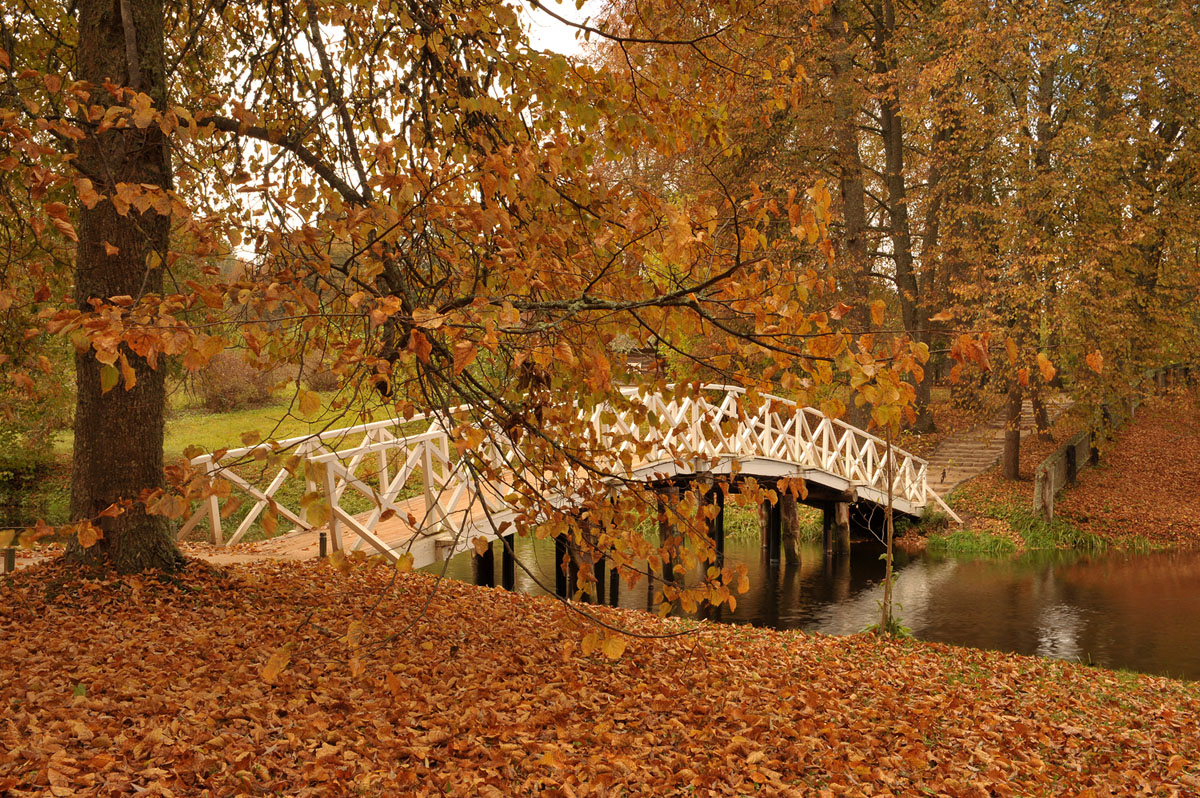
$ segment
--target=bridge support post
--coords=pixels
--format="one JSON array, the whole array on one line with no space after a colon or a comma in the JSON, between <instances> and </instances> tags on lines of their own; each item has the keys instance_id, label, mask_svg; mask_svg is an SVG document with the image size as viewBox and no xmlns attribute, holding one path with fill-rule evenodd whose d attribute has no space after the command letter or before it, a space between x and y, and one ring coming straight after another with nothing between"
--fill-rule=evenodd
<instances>
[{"instance_id":1,"label":"bridge support post","mask_svg":"<svg viewBox=\"0 0 1200 798\"><path fill-rule=\"evenodd\" d=\"M724 485L718 482L713 484L713 502L717 508L717 514L710 522L710 536L713 541L716 554L716 563L718 567L722 567L724 562L725 538L724 513L725 497Z\"/></svg>"},{"instance_id":2,"label":"bridge support post","mask_svg":"<svg viewBox=\"0 0 1200 798\"><path fill-rule=\"evenodd\" d=\"M781 513L781 539L784 558L788 564L799 564L801 560L801 555L799 533L799 518L796 497L789 491L785 491L780 495Z\"/></svg>"},{"instance_id":3,"label":"bridge support post","mask_svg":"<svg viewBox=\"0 0 1200 798\"><path fill-rule=\"evenodd\" d=\"M619 589L620 583L619 572L614 563L609 565L609 585L608 596L610 606L618 606L619 602Z\"/></svg>"},{"instance_id":4,"label":"bridge support post","mask_svg":"<svg viewBox=\"0 0 1200 798\"><path fill-rule=\"evenodd\" d=\"M597 552L592 556L596 557L593 566L593 572L595 579L595 588L594 586L596 604L606 604L605 563L605 558Z\"/></svg>"},{"instance_id":5,"label":"bridge support post","mask_svg":"<svg viewBox=\"0 0 1200 798\"><path fill-rule=\"evenodd\" d=\"M766 503L766 534L768 541L767 557L769 562L774 563L779 562L782 539L782 523L783 519L782 506L782 497L780 496L774 504Z\"/></svg>"},{"instance_id":6,"label":"bridge support post","mask_svg":"<svg viewBox=\"0 0 1200 798\"><path fill-rule=\"evenodd\" d=\"M558 597L566 597L568 594L568 584L567 571L564 566L564 558L569 554L566 540L561 535L554 537L555 551L555 561L554 565L555 581L555 592Z\"/></svg>"},{"instance_id":7,"label":"bridge support post","mask_svg":"<svg viewBox=\"0 0 1200 798\"><path fill-rule=\"evenodd\" d=\"M826 503L821 506L823 516L822 521L823 542L824 554L827 559L832 558L834 551L834 530L836 522L835 513L835 503Z\"/></svg>"},{"instance_id":8,"label":"bridge support post","mask_svg":"<svg viewBox=\"0 0 1200 798\"><path fill-rule=\"evenodd\" d=\"M835 551L840 554L848 554L850 550L850 502L837 502L834 506L834 527Z\"/></svg>"},{"instance_id":9,"label":"bridge support post","mask_svg":"<svg viewBox=\"0 0 1200 798\"><path fill-rule=\"evenodd\" d=\"M494 556L493 549L490 543L483 554L472 554L474 583L480 586L495 587Z\"/></svg>"},{"instance_id":10,"label":"bridge support post","mask_svg":"<svg viewBox=\"0 0 1200 798\"><path fill-rule=\"evenodd\" d=\"M659 546L666 546L676 534L675 526L671 521L672 508L677 504L679 497L679 486L669 485L660 493L658 502L659 524ZM673 554L662 563L664 582L674 582L676 558Z\"/></svg>"},{"instance_id":11,"label":"bridge support post","mask_svg":"<svg viewBox=\"0 0 1200 798\"><path fill-rule=\"evenodd\" d=\"M515 589L515 543L516 533L502 536L501 541L502 550L501 557L501 583L503 588L510 591Z\"/></svg>"}]
</instances>

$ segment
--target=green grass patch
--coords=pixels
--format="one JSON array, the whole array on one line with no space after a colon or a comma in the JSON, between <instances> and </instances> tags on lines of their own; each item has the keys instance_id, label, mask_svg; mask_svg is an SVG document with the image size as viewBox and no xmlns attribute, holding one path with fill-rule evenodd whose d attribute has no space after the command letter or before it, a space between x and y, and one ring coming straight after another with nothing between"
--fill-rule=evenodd
<instances>
[{"instance_id":1,"label":"green grass patch","mask_svg":"<svg viewBox=\"0 0 1200 798\"><path fill-rule=\"evenodd\" d=\"M928 539L927 550L934 554L966 554L990 556L1010 556L1016 553L1016 546L1012 541L997 535L969 529L960 529L942 534L935 534Z\"/></svg>"}]
</instances>

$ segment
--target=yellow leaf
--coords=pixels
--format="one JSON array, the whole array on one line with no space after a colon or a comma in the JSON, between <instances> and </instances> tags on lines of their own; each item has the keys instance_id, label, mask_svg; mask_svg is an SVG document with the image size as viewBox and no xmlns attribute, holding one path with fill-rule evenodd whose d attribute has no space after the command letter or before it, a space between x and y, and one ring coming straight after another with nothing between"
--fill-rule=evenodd
<instances>
[{"instance_id":1,"label":"yellow leaf","mask_svg":"<svg viewBox=\"0 0 1200 798\"><path fill-rule=\"evenodd\" d=\"M75 184L80 202L85 208L92 209L104 198L95 190L93 182L86 178L80 178L75 180Z\"/></svg>"},{"instance_id":2,"label":"yellow leaf","mask_svg":"<svg viewBox=\"0 0 1200 798\"><path fill-rule=\"evenodd\" d=\"M471 541L477 555L482 556L489 550L490 544L488 540L481 536L477 536Z\"/></svg>"},{"instance_id":3,"label":"yellow leaf","mask_svg":"<svg viewBox=\"0 0 1200 798\"><path fill-rule=\"evenodd\" d=\"M347 558L343 550L339 549L332 552L329 557L330 565L336 570L340 572L344 575L349 575L351 568L351 564Z\"/></svg>"},{"instance_id":4,"label":"yellow leaf","mask_svg":"<svg viewBox=\"0 0 1200 798\"><path fill-rule=\"evenodd\" d=\"M877 299L871 303L870 309L872 321L875 325L880 325L884 322L886 313L886 305L884 301Z\"/></svg>"},{"instance_id":5,"label":"yellow leaf","mask_svg":"<svg viewBox=\"0 0 1200 798\"><path fill-rule=\"evenodd\" d=\"M263 669L261 674L263 679L272 684L289 662L293 644L289 643L276 650L269 659Z\"/></svg>"},{"instance_id":6,"label":"yellow leaf","mask_svg":"<svg viewBox=\"0 0 1200 798\"><path fill-rule=\"evenodd\" d=\"M136 127L140 129L144 129L152 123L156 115L155 111L152 104L152 100L146 93L139 93L130 100L130 106L132 110L131 119Z\"/></svg>"},{"instance_id":7,"label":"yellow leaf","mask_svg":"<svg viewBox=\"0 0 1200 798\"><path fill-rule=\"evenodd\" d=\"M395 567L397 571L402 573L411 571L413 569L414 557L412 553L406 552L398 557Z\"/></svg>"},{"instance_id":8,"label":"yellow leaf","mask_svg":"<svg viewBox=\"0 0 1200 798\"><path fill-rule=\"evenodd\" d=\"M97 527L89 522L82 522L77 533L77 538L81 546L86 549L91 547L97 543L103 536L102 531Z\"/></svg>"},{"instance_id":9,"label":"yellow leaf","mask_svg":"<svg viewBox=\"0 0 1200 798\"><path fill-rule=\"evenodd\" d=\"M307 417L311 417L316 415L320 411L322 402L320 396L316 392L304 389L300 389L298 396L298 404L301 415Z\"/></svg>"},{"instance_id":10,"label":"yellow leaf","mask_svg":"<svg viewBox=\"0 0 1200 798\"><path fill-rule=\"evenodd\" d=\"M610 659L619 659L624 653L626 646L626 639L621 635L617 633L610 633L605 639L603 643L603 653Z\"/></svg>"},{"instance_id":11,"label":"yellow leaf","mask_svg":"<svg viewBox=\"0 0 1200 798\"><path fill-rule=\"evenodd\" d=\"M126 391L130 390L136 385L137 381L136 375L134 370L123 352L119 358L119 364L121 373L124 380L124 386Z\"/></svg>"},{"instance_id":12,"label":"yellow leaf","mask_svg":"<svg viewBox=\"0 0 1200 798\"><path fill-rule=\"evenodd\" d=\"M1005 342L1006 352L1010 364L1016 364L1018 357L1018 348L1015 341L1011 338L1007 338Z\"/></svg>"},{"instance_id":13,"label":"yellow leaf","mask_svg":"<svg viewBox=\"0 0 1200 798\"><path fill-rule=\"evenodd\" d=\"M1042 377L1045 382L1049 382L1054 379L1056 373L1056 369L1050 362L1047 356L1043 353L1037 354L1037 363Z\"/></svg>"},{"instance_id":14,"label":"yellow leaf","mask_svg":"<svg viewBox=\"0 0 1200 798\"><path fill-rule=\"evenodd\" d=\"M278 524L276 515L274 511L268 509L262 516L261 523L264 532L268 537L275 536Z\"/></svg>"},{"instance_id":15,"label":"yellow leaf","mask_svg":"<svg viewBox=\"0 0 1200 798\"><path fill-rule=\"evenodd\" d=\"M100 372L100 383L102 394L110 391L117 385L120 376L116 366L106 364L101 367Z\"/></svg>"},{"instance_id":16,"label":"yellow leaf","mask_svg":"<svg viewBox=\"0 0 1200 798\"><path fill-rule=\"evenodd\" d=\"M0 548L7 548L11 546L17 530L11 529L0 529Z\"/></svg>"}]
</instances>

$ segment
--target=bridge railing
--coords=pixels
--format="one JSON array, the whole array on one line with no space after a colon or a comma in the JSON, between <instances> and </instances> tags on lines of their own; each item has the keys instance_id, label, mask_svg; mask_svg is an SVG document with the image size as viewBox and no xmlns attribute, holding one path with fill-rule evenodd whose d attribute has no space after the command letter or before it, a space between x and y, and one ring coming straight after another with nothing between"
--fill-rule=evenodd
<instances>
[{"instance_id":1,"label":"bridge railing","mask_svg":"<svg viewBox=\"0 0 1200 798\"><path fill-rule=\"evenodd\" d=\"M391 449L411 435L404 429L428 423L428 429L443 428L442 415L435 413L417 414L411 419L391 418L348 427L325 430L300 436L196 456L190 460L191 465L203 472L212 483L228 485L228 491L213 492L194 509L176 534L180 540L205 521L212 541L216 545L237 544L268 510L299 529L310 530L317 526L309 521L307 509L301 504L305 495L310 497L324 490L319 471L309 465L315 457L341 450L350 450L352 458L357 457L349 471L356 472L362 467L368 449L376 456L375 478L389 483ZM248 500L253 503L227 540L224 536L223 519ZM334 497L341 498L348 484L342 474L335 479ZM266 469L270 455L289 454L283 462ZM304 481L303 491L284 488ZM357 441L347 448L347 441ZM464 408L453 408L451 414Z\"/></svg>"},{"instance_id":2,"label":"bridge railing","mask_svg":"<svg viewBox=\"0 0 1200 798\"><path fill-rule=\"evenodd\" d=\"M470 423L469 408L460 407L447 414L427 414L408 419L385 420L194 458L191 462L215 479L224 479L235 492L255 501L228 541L236 544L268 507L303 530L315 527L296 498L291 505L281 499L280 488L290 480L304 478L306 495L322 494L330 512L329 526L335 550L342 548L342 530L347 527L357 535L356 547L369 545L394 559L397 554L376 534L380 523L398 514L421 538L462 531L480 516L491 520L509 511L504 497L512 488L505 477L530 469L521 452L503 432L483 425L484 438L473 452L489 466L494 479L484 479L452 447L451 435L460 423ZM596 464L618 477L657 463L676 462L703 468L700 461L752 457L769 458L833 474L853 485L888 493L887 443L876 436L781 397L761 393L758 404L747 404L745 390L737 386L705 385L698 392L648 395L627 389L619 402L601 405L579 420L588 422ZM891 493L915 506L925 505L927 462L893 446ZM237 468L259 462L265 454L292 449L294 455L261 490ZM186 521L181 536L207 518L215 543L222 543L222 498L213 494ZM370 509L364 516L345 502L352 497ZM521 473L519 477L541 483L542 475ZM548 498L560 504L571 499L565 495Z\"/></svg>"}]
</instances>

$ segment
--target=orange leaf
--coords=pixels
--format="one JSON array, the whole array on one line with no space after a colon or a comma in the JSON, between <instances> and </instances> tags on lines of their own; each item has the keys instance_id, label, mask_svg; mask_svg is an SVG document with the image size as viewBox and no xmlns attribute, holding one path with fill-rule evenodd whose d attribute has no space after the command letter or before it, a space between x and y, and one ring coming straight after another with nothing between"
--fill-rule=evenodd
<instances>
[{"instance_id":1,"label":"orange leaf","mask_svg":"<svg viewBox=\"0 0 1200 798\"><path fill-rule=\"evenodd\" d=\"M875 325L881 325L885 319L886 311L886 305L884 301L877 299L871 303L870 309L872 321Z\"/></svg>"},{"instance_id":2,"label":"orange leaf","mask_svg":"<svg viewBox=\"0 0 1200 798\"><path fill-rule=\"evenodd\" d=\"M843 302L839 302L836 306L829 311L830 316L834 321L839 320L845 316L853 307Z\"/></svg>"},{"instance_id":3,"label":"orange leaf","mask_svg":"<svg viewBox=\"0 0 1200 798\"><path fill-rule=\"evenodd\" d=\"M1088 366L1097 374L1102 373L1103 367L1103 354L1098 350L1096 350L1087 355L1085 359Z\"/></svg>"},{"instance_id":4,"label":"orange leaf","mask_svg":"<svg viewBox=\"0 0 1200 798\"><path fill-rule=\"evenodd\" d=\"M489 541L485 538L481 536L477 536L472 541L473 547L477 555L482 556L487 552L490 547Z\"/></svg>"},{"instance_id":5,"label":"orange leaf","mask_svg":"<svg viewBox=\"0 0 1200 798\"><path fill-rule=\"evenodd\" d=\"M1011 337L1006 339L1005 344L1007 356L1010 364L1016 364L1018 357L1018 348L1016 343Z\"/></svg>"},{"instance_id":6,"label":"orange leaf","mask_svg":"<svg viewBox=\"0 0 1200 798\"><path fill-rule=\"evenodd\" d=\"M929 322L946 322L954 320L954 315L949 311L943 311L929 318Z\"/></svg>"},{"instance_id":7,"label":"orange leaf","mask_svg":"<svg viewBox=\"0 0 1200 798\"><path fill-rule=\"evenodd\" d=\"M414 328L411 331L408 349L416 355L422 363L428 363L432 350L432 345L422 332Z\"/></svg>"},{"instance_id":8,"label":"orange leaf","mask_svg":"<svg viewBox=\"0 0 1200 798\"><path fill-rule=\"evenodd\" d=\"M1037 354L1037 363L1042 377L1045 382L1050 382L1056 374L1056 370L1044 353Z\"/></svg>"},{"instance_id":9,"label":"orange leaf","mask_svg":"<svg viewBox=\"0 0 1200 798\"><path fill-rule=\"evenodd\" d=\"M98 542L103 536L102 530L88 522L82 522L77 533L77 538L81 546L86 549L90 548Z\"/></svg>"},{"instance_id":10,"label":"orange leaf","mask_svg":"<svg viewBox=\"0 0 1200 798\"><path fill-rule=\"evenodd\" d=\"M293 643L288 643L275 651L269 659L263 669L261 674L263 679L269 683L273 682L287 665L290 659L291 651L293 647Z\"/></svg>"}]
</instances>

